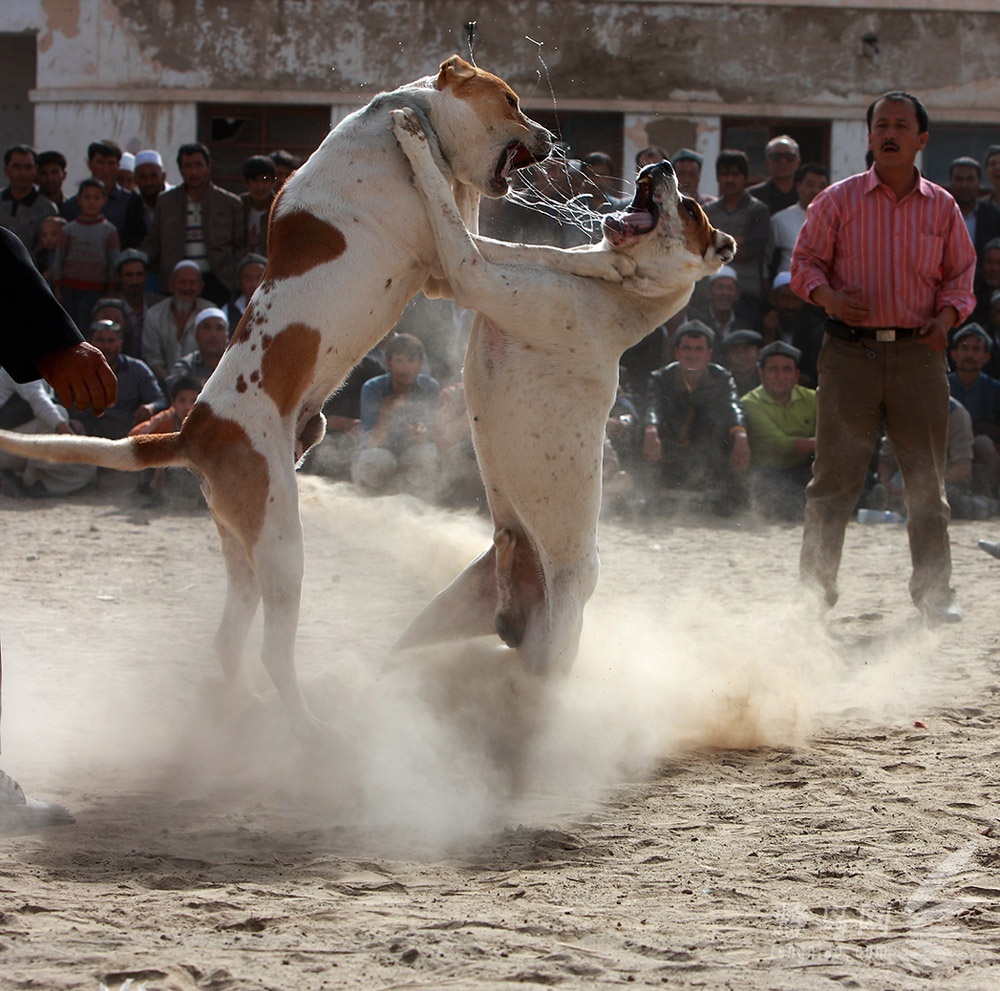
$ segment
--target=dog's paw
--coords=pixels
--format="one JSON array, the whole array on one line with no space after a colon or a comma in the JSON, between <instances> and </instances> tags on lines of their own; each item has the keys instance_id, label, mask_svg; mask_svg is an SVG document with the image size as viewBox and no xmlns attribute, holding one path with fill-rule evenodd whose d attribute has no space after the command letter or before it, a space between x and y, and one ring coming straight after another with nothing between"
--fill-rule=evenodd
<instances>
[{"instance_id":1,"label":"dog's paw","mask_svg":"<svg viewBox=\"0 0 1000 991\"><path fill-rule=\"evenodd\" d=\"M403 141L409 137L425 141L427 139L421 122L415 111L410 108L402 108L391 111L392 124L391 128L398 141Z\"/></svg>"},{"instance_id":2,"label":"dog's paw","mask_svg":"<svg viewBox=\"0 0 1000 991\"><path fill-rule=\"evenodd\" d=\"M617 274L618 278L612 278L611 281L621 281L629 278L633 276L637 270L637 266L635 262L631 257L618 252L612 251L610 254L610 264Z\"/></svg>"},{"instance_id":3,"label":"dog's paw","mask_svg":"<svg viewBox=\"0 0 1000 991\"><path fill-rule=\"evenodd\" d=\"M588 277L619 284L634 274L636 270L635 262L629 257L613 250L598 250L576 255L573 261L575 268L578 264L583 269L575 273Z\"/></svg>"}]
</instances>

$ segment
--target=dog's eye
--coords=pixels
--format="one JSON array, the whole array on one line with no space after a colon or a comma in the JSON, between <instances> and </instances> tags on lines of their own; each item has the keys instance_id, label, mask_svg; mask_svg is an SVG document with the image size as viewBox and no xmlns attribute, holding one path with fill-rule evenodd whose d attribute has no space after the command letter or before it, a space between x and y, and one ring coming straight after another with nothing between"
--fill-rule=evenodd
<instances>
[{"instance_id":1,"label":"dog's eye","mask_svg":"<svg viewBox=\"0 0 1000 991\"><path fill-rule=\"evenodd\" d=\"M696 221L700 219L699 212L694 202L689 199L684 199L683 204L684 208L690 217Z\"/></svg>"},{"instance_id":2,"label":"dog's eye","mask_svg":"<svg viewBox=\"0 0 1000 991\"><path fill-rule=\"evenodd\" d=\"M518 102L516 97L512 95L508 94L506 98L509 106L513 109L518 109Z\"/></svg>"}]
</instances>

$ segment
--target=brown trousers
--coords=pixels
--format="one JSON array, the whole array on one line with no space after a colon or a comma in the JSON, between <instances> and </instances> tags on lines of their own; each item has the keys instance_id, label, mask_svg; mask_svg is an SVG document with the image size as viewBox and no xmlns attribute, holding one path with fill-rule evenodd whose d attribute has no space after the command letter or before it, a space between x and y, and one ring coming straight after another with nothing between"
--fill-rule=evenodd
<instances>
[{"instance_id":1,"label":"brown trousers","mask_svg":"<svg viewBox=\"0 0 1000 991\"><path fill-rule=\"evenodd\" d=\"M866 339L854 343L825 336L819 359L816 448L812 479L806 489L807 502L799 571L804 582L820 588L831 602L836 599L837 579L847 523L860 495L877 440L881 417L903 477L912 572L909 589L915 604L949 594L951 559L948 531L950 512L945 493L949 394L945 353L933 352L916 337L885 344Z\"/></svg>"}]
</instances>

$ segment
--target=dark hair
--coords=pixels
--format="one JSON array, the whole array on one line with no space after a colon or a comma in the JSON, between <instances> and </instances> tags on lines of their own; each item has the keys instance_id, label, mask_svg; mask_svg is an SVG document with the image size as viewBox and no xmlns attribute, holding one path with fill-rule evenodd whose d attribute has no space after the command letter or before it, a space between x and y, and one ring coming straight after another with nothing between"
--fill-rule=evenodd
<instances>
[{"instance_id":1,"label":"dark hair","mask_svg":"<svg viewBox=\"0 0 1000 991\"><path fill-rule=\"evenodd\" d=\"M11 159L14 154L28 154L32 156L33 160L37 167L37 161L38 157L35 149L29 145L23 144L19 144L7 148L4 153L4 166L9 165Z\"/></svg>"},{"instance_id":2,"label":"dark hair","mask_svg":"<svg viewBox=\"0 0 1000 991\"><path fill-rule=\"evenodd\" d=\"M122 155L122 149L115 141L108 139L102 139L88 145L88 150L87 155L88 161L99 155L102 157L113 157L120 162Z\"/></svg>"},{"instance_id":3,"label":"dark hair","mask_svg":"<svg viewBox=\"0 0 1000 991\"><path fill-rule=\"evenodd\" d=\"M794 177L794 182L799 184L805 176L811 174L818 175L829 181L831 177L830 169L819 163L810 162L800 165L796 170Z\"/></svg>"},{"instance_id":4,"label":"dark hair","mask_svg":"<svg viewBox=\"0 0 1000 991\"><path fill-rule=\"evenodd\" d=\"M269 153L268 157L277 165L294 170L301 164L300 159L285 150L279 149Z\"/></svg>"},{"instance_id":5,"label":"dark hair","mask_svg":"<svg viewBox=\"0 0 1000 991\"><path fill-rule=\"evenodd\" d=\"M979 162L974 158L970 156L962 156L953 160L949 165L948 174L948 178L952 179L953 170L957 167L970 167L975 169L977 178L981 178L981 168Z\"/></svg>"},{"instance_id":6,"label":"dark hair","mask_svg":"<svg viewBox=\"0 0 1000 991\"><path fill-rule=\"evenodd\" d=\"M78 196L82 193L84 189L91 188L95 188L99 190L102 196L106 198L106 191L103 183L100 181L92 177L88 177L80 181L78 188Z\"/></svg>"},{"instance_id":7,"label":"dark hair","mask_svg":"<svg viewBox=\"0 0 1000 991\"><path fill-rule=\"evenodd\" d=\"M595 151L583 156L582 161L585 166L603 165L613 171L614 169L614 162L609 154L599 151Z\"/></svg>"},{"instance_id":8,"label":"dark hair","mask_svg":"<svg viewBox=\"0 0 1000 991\"><path fill-rule=\"evenodd\" d=\"M258 155L249 157L243 164L242 169L242 174L244 179L248 179L260 177L267 177L274 178L276 170L274 160L268 156Z\"/></svg>"},{"instance_id":9,"label":"dark hair","mask_svg":"<svg viewBox=\"0 0 1000 991\"><path fill-rule=\"evenodd\" d=\"M668 160L669 156L663 148L658 146L647 146L638 151L635 158L636 166L639 167L642 158L648 155L659 155L661 160Z\"/></svg>"},{"instance_id":10,"label":"dark hair","mask_svg":"<svg viewBox=\"0 0 1000 991\"><path fill-rule=\"evenodd\" d=\"M95 313L104 308L113 308L119 310L124 318L126 317L126 311L124 301L119 298L104 297L97 300L91 308L89 316L90 321L93 321Z\"/></svg>"},{"instance_id":11,"label":"dark hair","mask_svg":"<svg viewBox=\"0 0 1000 991\"><path fill-rule=\"evenodd\" d=\"M51 164L56 164L65 171L68 165L66 157L61 152L53 150L49 150L37 154L37 166L40 167Z\"/></svg>"},{"instance_id":12,"label":"dark hair","mask_svg":"<svg viewBox=\"0 0 1000 991\"><path fill-rule=\"evenodd\" d=\"M397 333L390 341L386 348L386 362L395 355L399 354L423 359L425 352L424 344L414 335L406 333Z\"/></svg>"},{"instance_id":13,"label":"dark hair","mask_svg":"<svg viewBox=\"0 0 1000 991\"><path fill-rule=\"evenodd\" d=\"M869 105L866 116L868 132L871 130L875 107L882 101L907 102L913 106L917 120L919 134L928 131L929 117L926 107L919 98L903 91L890 91L877 98Z\"/></svg>"},{"instance_id":14,"label":"dark hair","mask_svg":"<svg viewBox=\"0 0 1000 991\"><path fill-rule=\"evenodd\" d=\"M170 384L169 391L169 398L173 401L180 391L189 390L200 393L202 386L200 382L192 376L188 375L181 375Z\"/></svg>"},{"instance_id":15,"label":"dark hair","mask_svg":"<svg viewBox=\"0 0 1000 991\"><path fill-rule=\"evenodd\" d=\"M719 154L716 160L716 173L717 175L724 169L730 170L735 168L742 173L745 177L749 177L749 160L747 155L744 151L736 149L723 149Z\"/></svg>"},{"instance_id":16,"label":"dark hair","mask_svg":"<svg viewBox=\"0 0 1000 991\"><path fill-rule=\"evenodd\" d=\"M181 161L184 156L199 154L203 156L207 164L210 166L212 161L210 152L206 145L200 142L191 142L183 144L179 147L176 160L179 169L181 165Z\"/></svg>"}]
</instances>

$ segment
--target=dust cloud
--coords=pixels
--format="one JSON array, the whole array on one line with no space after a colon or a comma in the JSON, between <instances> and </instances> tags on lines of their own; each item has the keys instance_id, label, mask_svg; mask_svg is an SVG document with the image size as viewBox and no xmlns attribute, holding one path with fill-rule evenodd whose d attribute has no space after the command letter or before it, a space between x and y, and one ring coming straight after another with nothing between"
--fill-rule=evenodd
<instances>
[{"instance_id":1,"label":"dust cloud","mask_svg":"<svg viewBox=\"0 0 1000 991\"><path fill-rule=\"evenodd\" d=\"M246 663L248 689L236 694L221 682L211 645L225 590L220 557L208 543L195 580L159 588L161 612L147 599L157 588L108 584L134 617L131 627L113 614L89 616L91 640L102 645L99 657L38 629L34 639L48 642L43 664L5 683L5 693L31 693L51 728L33 754L90 776L97 791L163 791L181 802L230 808L234 821L278 797L295 829L351 830L385 852L401 845L437 852L512 824L540 819L556 810L594 808L616 784L639 780L661 761L692 750L807 747L812 736L840 719L871 720L906 715L930 696L926 659L935 642L925 630L902 626L882 643L845 642L798 596L791 577L779 596L767 581L753 594L719 591L733 584L729 556L652 552L653 540L615 523L602 527L603 578L587 610L580 656L569 676L543 680L524 673L515 655L492 637L392 654L391 644L421 607L489 544L491 531L485 518L437 510L405 497L362 499L349 487L303 477L300 482L308 551L297 659L305 695L331 730L329 738L304 746L295 739L259 659L260 618L251 634ZM21 706L4 715L11 739L30 735L32 716ZM197 517L183 522L183 539L211 525ZM755 562L746 560L747 580L752 588Z\"/></svg>"}]
</instances>

